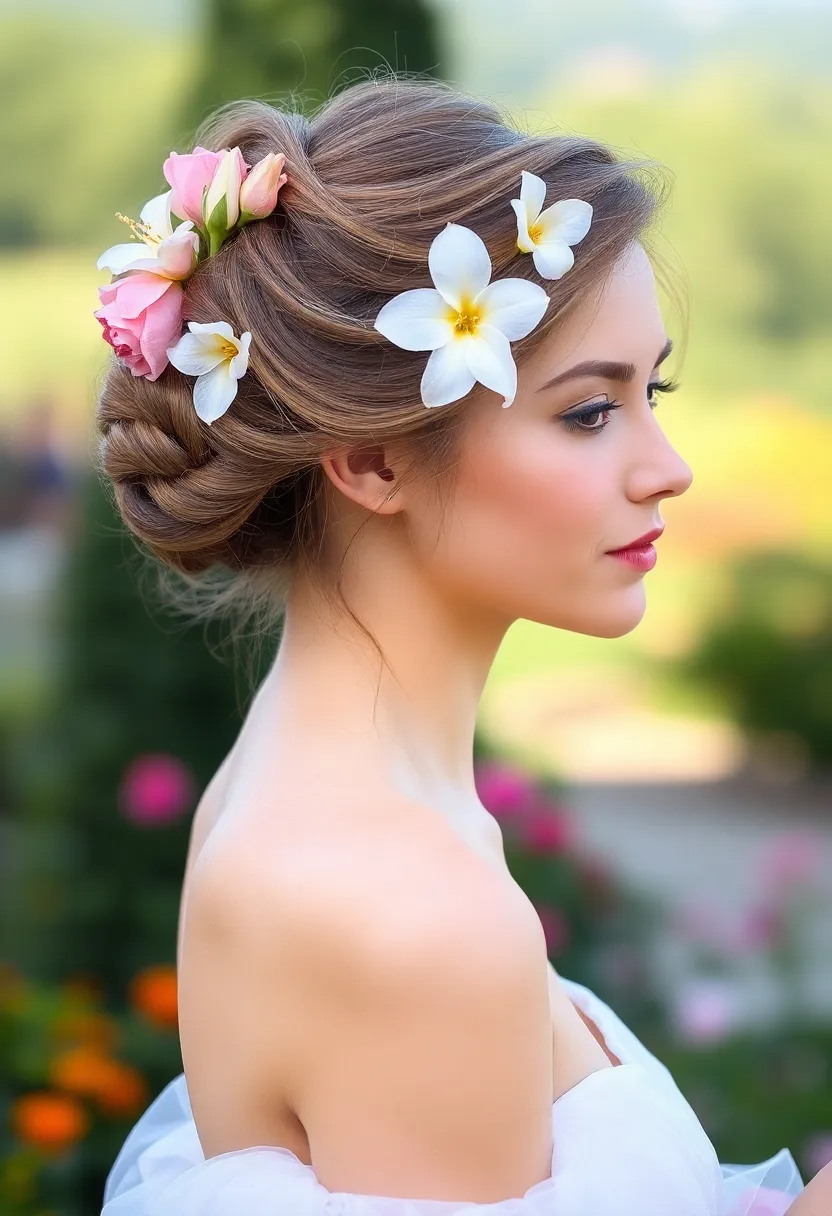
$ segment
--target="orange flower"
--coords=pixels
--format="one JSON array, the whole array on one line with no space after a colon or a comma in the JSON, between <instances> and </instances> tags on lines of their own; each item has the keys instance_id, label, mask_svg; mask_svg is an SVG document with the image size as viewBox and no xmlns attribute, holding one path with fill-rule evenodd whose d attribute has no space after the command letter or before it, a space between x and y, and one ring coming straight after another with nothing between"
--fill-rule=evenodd
<instances>
[{"instance_id":1,"label":"orange flower","mask_svg":"<svg viewBox=\"0 0 832 1216\"><path fill-rule=\"evenodd\" d=\"M111 1059L107 1074L98 1094L99 1106L104 1113L112 1116L131 1115L140 1111L146 1106L148 1098L147 1085L141 1073L133 1066Z\"/></svg>"},{"instance_id":2,"label":"orange flower","mask_svg":"<svg viewBox=\"0 0 832 1216\"><path fill-rule=\"evenodd\" d=\"M49 1080L53 1087L79 1096L96 1097L108 1082L111 1061L99 1051L93 1048L82 1046L65 1051L54 1058L50 1065Z\"/></svg>"},{"instance_id":3,"label":"orange flower","mask_svg":"<svg viewBox=\"0 0 832 1216\"><path fill-rule=\"evenodd\" d=\"M147 1099L147 1086L141 1073L132 1066L108 1057L94 1048L79 1047L62 1053L53 1060L50 1070L50 1081L54 1087L79 1096L94 1099L104 1113L111 1115L131 1114L143 1107Z\"/></svg>"},{"instance_id":4,"label":"orange flower","mask_svg":"<svg viewBox=\"0 0 832 1216\"><path fill-rule=\"evenodd\" d=\"M48 1154L61 1153L75 1143L85 1135L89 1126L89 1117L79 1102L71 1096L43 1090L21 1095L12 1103L11 1120L15 1134L24 1142Z\"/></svg>"},{"instance_id":5,"label":"orange flower","mask_svg":"<svg viewBox=\"0 0 832 1216\"><path fill-rule=\"evenodd\" d=\"M130 986L130 1000L136 1010L155 1025L167 1028L176 1028L178 1021L177 979L175 966L163 964L146 968L134 977Z\"/></svg>"}]
</instances>

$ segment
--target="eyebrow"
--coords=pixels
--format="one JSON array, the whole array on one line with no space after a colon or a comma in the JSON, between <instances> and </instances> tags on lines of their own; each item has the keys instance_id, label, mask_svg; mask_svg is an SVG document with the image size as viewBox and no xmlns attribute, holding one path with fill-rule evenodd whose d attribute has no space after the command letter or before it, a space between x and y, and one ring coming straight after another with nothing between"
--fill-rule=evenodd
<instances>
[{"instance_id":1,"label":"eyebrow","mask_svg":"<svg viewBox=\"0 0 832 1216\"><path fill-rule=\"evenodd\" d=\"M598 360L592 360L580 363L557 375L542 385L538 391L546 390L576 378L598 377L625 383L630 382L636 377L638 369L634 363ZM673 348L673 342L669 337L653 366L658 367L669 355Z\"/></svg>"}]
</instances>

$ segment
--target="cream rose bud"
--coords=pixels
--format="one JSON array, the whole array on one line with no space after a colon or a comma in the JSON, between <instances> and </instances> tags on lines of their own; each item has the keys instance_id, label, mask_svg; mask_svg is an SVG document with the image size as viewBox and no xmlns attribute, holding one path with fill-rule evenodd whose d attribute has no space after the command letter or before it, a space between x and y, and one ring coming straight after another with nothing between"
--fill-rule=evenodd
<instances>
[{"instance_id":1,"label":"cream rose bud","mask_svg":"<svg viewBox=\"0 0 832 1216\"><path fill-rule=\"evenodd\" d=\"M239 215L239 200L241 185L246 175L247 168L239 148L223 150L220 160L208 189L204 206L204 216L206 225L209 229L215 227L225 233L235 226ZM225 215L218 210L225 201Z\"/></svg>"},{"instance_id":2,"label":"cream rose bud","mask_svg":"<svg viewBox=\"0 0 832 1216\"><path fill-rule=\"evenodd\" d=\"M288 179L287 174L283 172L285 161L285 154L270 153L256 163L242 183L239 197L240 223L244 224L251 220L265 218L273 212L276 205L278 192Z\"/></svg>"}]
</instances>

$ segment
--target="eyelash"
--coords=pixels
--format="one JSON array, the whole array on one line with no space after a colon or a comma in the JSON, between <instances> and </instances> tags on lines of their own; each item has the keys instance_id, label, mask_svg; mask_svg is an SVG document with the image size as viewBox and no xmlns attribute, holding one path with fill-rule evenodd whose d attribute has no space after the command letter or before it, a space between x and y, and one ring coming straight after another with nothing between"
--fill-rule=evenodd
<instances>
[{"instance_id":1,"label":"eyelash","mask_svg":"<svg viewBox=\"0 0 832 1216\"><path fill-rule=\"evenodd\" d=\"M589 406L579 413L561 417L561 421L568 431L583 434L590 434L599 433L607 427L608 421L603 426L589 427L581 425L582 421L597 414L609 413L622 407L622 402L615 401L601 405ZM649 394L658 392L667 393L676 391L680 386L680 382L672 380L663 380L651 383L648 387ZM659 403L654 401L653 406Z\"/></svg>"}]
</instances>

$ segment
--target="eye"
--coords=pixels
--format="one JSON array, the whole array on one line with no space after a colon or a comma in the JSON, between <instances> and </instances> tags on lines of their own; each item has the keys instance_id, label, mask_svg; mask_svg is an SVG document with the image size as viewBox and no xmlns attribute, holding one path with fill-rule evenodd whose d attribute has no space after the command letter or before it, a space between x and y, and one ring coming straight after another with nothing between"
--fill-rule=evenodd
<instances>
[{"instance_id":1,"label":"eye","mask_svg":"<svg viewBox=\"0 0 832 1216\"><path fill-rule=\"evenodd\" d=\"M609 424L609 419L598 426L593 421L620 408L624 403L616 401L610 402L605 401L601 403L589 404L576 413L561 416L560 421L566 430L575 433L590 434L601 433ZM647 395L648 403L653 410L658 403L655 394L673 392L680 387L679 381L663 380L648 384Z\"/></svg>"},{"instance_id":2,"label":"eye","mask_svg":"<svg viewBox=\"0 0 832 1216\"><path fill-rule=\"evenodd\" d=\"M623 403L619 402L604 402L587 406L577 413L561 416L560 420L566 429L571 432L588 434L599 433L605 429L609 422L605 422L601 425L588 425L589 421L620 408Z\"/></svg>"}]
</instances>

